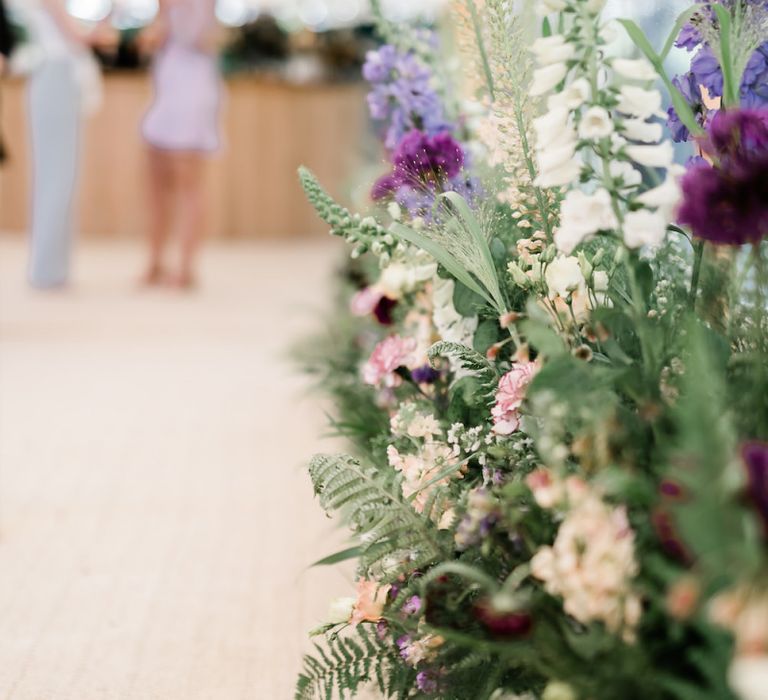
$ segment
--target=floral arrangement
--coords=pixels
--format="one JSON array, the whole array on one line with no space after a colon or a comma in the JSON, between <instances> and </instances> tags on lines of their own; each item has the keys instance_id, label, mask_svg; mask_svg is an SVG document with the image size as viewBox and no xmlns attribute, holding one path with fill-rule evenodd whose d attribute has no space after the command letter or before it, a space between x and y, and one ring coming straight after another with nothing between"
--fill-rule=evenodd
<instances>
[{"instance_id":1,"label":"floral arrangement","mask_svg":"<svg viewBox=\"0 0 768 700\"><path fill-rule=\"evenodd\" d=\"M363 217L338 206L305 168L299 173L307 196L333 232L353 246L327 339L314 342L305 363L336 402L335 429L350 441L350 455L316 455L309 472L323 509L340 514L351 531L351 546L317 564L357 560L358 595L334 601L315 654L306 657L296 699L356 697L367 687L392 698L595 700L623 698L764 700L768 695L768 123L764 48L768 35L768 3L749 0L697 4L681 16L664 46L655 49L633 21L602 19L603 0L486 0L481 7L467 0L456 17L465 39L462 66L482 80L476 105L462 116L436 35L380 23L386 46L369 55L365 69L373 117L381 121L389 171L373 186L374 214ZM670 78L662 67L674 43L696 51L689 76ZM685 167L676 163L672 140L689 139L696 156ZM638 49L634 57L619 56L613 48L627 32ZM673 110L667 113L658 82L666 86Z\"/></svg>"}]
</instances>

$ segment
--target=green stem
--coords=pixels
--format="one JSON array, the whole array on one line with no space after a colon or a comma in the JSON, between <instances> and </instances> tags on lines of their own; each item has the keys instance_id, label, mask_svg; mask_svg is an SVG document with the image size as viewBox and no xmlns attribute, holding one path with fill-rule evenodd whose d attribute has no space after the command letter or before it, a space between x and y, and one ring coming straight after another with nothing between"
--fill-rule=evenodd
<instances>
[{"instance_id":1,"label":"green stem","mask_svg":"<svg viewBox=\"0 0 768 700\"><path fill-rule=\"evenodd\" d=\"M695 311L699 282L705 246L705 241L697 241L694 245L694 260L689 299L689 308L691 311Z\"/></svg>"},{"instance_id":2,"label":"green stem","mask_svg":"<svg viewBox=\"0 0 768 700\"><path fill-rule=\"evenodd\" d=\"M489 94L491 101L495 101L495 94L494 81L482 32L482 27L478 11L474 0L467 0L467 4L469 8L472 19L478 49L481 59Z\"/></svg>"}]
</instances>

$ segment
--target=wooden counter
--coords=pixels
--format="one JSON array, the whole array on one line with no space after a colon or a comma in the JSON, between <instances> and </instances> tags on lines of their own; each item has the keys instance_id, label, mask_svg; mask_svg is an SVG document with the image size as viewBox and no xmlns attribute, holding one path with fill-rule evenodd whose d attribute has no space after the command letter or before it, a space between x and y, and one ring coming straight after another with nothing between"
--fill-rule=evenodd
<instances>
[{"instance_id":1,"label":"wooden counter","mask_svg":"<svg viewBox=\"0 0 768 700\"><path fill-rule=\"evenodd\" d=\"M302 236L325 230L303 198L295 173L302 162L312 168L335 193L341 191L359 163L366 131L364 87L360 85L321 85L295 86L244 75L227 81L224 114L225 149L214 158L210 169L210 236L225 238L282 238ZM140 236L145 227L145 153L138 127L151 98L149 77L144 74L112 74L105 78L105 103L100 113L86 122L83 138L83 155L78 208L78 230L87 235L110 236ZM12 158L0 172L0 230L27 231L30 174L26 122L26 87L22 81L8 81L2 87L2 131Z\"/></svg>"}]
</instances>

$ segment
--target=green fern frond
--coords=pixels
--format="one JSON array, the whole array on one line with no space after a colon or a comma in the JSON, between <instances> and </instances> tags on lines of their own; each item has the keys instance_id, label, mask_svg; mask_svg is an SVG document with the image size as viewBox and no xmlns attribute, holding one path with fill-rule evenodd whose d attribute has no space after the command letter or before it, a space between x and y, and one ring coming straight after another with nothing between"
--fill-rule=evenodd
<instances>
[{"instance_id":1,"label":"green fern frond","mask_svg":"<svg viewBox=\"0 0 768 700\"><path fill-rule=\"evenodd\" d=\"M409 570L431 563L448 555L444 551L435 525L427 516L416 512L404 498L397 478L393 477L392 470L379 470L347 455L317 455L312 460L309 471L316 492L324 509L341 513L348 524L358 537L361 549L360 567L363 572L376 571L377 577L391 580L401 573L399 565L396 572L389 571L393 565L385 566L384 559L400 562Z\"/></svg>"},{"instance_id":2,"label":"green fern frond","mask_svg":"<svg viewBox=\"0 0 768 700\"><path fill-rule=\"evenodd\" d=\"M491 363L481 354L469 347L453 342L442 341L433 345L428 352L429 361L434 365L439 357L448 357L453 359L465 370L473 374L478 380L486 397L491 400L498 385L499 379L499 374L495 366Z\"/></svg>"},{"instance_id":3,"label":"green fern frond","mask_svg":"<svg viewBox=\"0 0 768 700\"><path fill-rule=\"evenodd\" d=\"M310 170L302 166L299 170L299 178L307 198L323 221L330 226L332 235L338 236L355 246L353 256L357 257L369 251L378 256L382 264L387 264L397 244L393 235L381 226L371 217L362 218L359 214L354 214L334 201L332 197L324 190L315 176Z\"/></svg>"}]
</instances>

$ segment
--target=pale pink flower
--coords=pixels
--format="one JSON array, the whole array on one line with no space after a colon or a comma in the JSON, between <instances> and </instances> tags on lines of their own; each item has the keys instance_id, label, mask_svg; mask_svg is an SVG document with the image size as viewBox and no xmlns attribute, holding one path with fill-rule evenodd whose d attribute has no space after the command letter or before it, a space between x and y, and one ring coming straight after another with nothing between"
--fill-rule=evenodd
<instances>
[{"instance_id":1,"label":"pale pink flower","mask_svg":"<svg viewBox=\"0 0 768 700\"><path fill-rule=\"evenodd\" d=\"M361 578L358 582L357 591L357 599L353 608L350 623L355 626L365 621L370 622L377 622L381 619L384 607L390 587L389 585L382 585L375 581L366 580Z\"/></svg>"},{"instance_id":2,"label":"pale pink flower","mask_svg":"<svg viewBox=\"0 0 768 700\"><path fill-rule=\"evenodd\" d=\"M501 378L496 395L496 403L492 411L494 422L494 431L501 435L510 435L519 429L520 421L519 410L526 396L526 391L538 368L534 362L520 362L514 364L512 369Z\"/></svg>"},{"instance_id":3,"label":"pale pink flower","mask_svg":"<svg viewBox=\"0 0 768 700\"><path fill-rule=\"evenodd\" d=\"M526 483L530 489L536 502L541 508L550 509L560 504L563 499L564 493L563 485L560 479L554 477L548 469L541 467L530 473L526 478Z\"/></svg>"},{"instance_id":4,"label":"pale pink flower","mask_svg":"<svg viewBox=\"0 0 768 700\"><path fill-rule=\"evenodd\" d=\"M403 380L394 372L399 368L410 364L417 345L416 340L409 338L403 338L397 335L393 335L380 342L374 350L368 361L363 367L363 380L368 385L390 387L398 386Z\"/></svg>"},{"instance_id":5,"label":"pale pink flower","mask_svg":"<svg viewBox=\"0 0 768 700\"><path fill-rule=\"evenodd\" d=\"M373 314L377 306L384 296L383 291L374 286L370 286L361 290L354 295L350 303L350 309L352 314L359 317L364 317Z\"/></svg>"}]
</instances>

